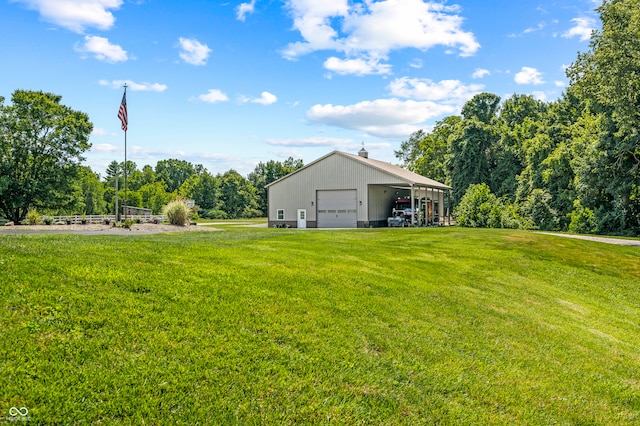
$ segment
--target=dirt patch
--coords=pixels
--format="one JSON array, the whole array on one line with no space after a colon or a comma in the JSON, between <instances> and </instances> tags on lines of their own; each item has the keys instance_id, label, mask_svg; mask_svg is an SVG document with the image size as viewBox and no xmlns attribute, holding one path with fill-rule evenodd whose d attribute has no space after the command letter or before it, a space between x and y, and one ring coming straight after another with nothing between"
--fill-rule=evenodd
<instances>
[{"instance_id":1,"label":"dirt patch","mask_svg":"<svg viewBox=\"0 0 640 426\"><path fill-rule=\"evenodd\" d=\"M87 224L83 225L79 224L65 225L26 225L8 226L0 227L0 234L67 234L82 234L89 235L112 234L121 235L150 234L174 232L211 231L218 231L219 229L210 226L196 225L181 226L165 224L132 224L130 229L108 225L100 224Z\"/></svg>"}]
</instances>

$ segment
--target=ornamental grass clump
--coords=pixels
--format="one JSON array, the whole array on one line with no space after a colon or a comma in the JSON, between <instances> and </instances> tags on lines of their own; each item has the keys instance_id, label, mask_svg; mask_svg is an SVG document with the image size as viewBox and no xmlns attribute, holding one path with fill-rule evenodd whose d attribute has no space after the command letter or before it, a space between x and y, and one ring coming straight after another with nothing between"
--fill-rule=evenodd
<instances>
[{"instance_id":1,"label":"ornamental grass clump","mask_svg":"<svg viewBox=\"0 0 640 426\"><path fill-rule=\"evenodd\" d=\"M34 209L30 209L32 210L29 210L26 216L26 220L28 225L38 225L41 221L41 217L39 213Z\"/></svg>"},{"instance_id":2,"label":"ornamental grass clump","mask_svg":"<svg viewBox=\"0 0 640 426\"><path fill-rule=\"evenodd\" d=\"M183 200L177 199L167 204L163 209L163 214L167 216L167 219L170 224L183 226L187 224L189 220L189 209L186 205Z\"/></svg>"}]
</instances>

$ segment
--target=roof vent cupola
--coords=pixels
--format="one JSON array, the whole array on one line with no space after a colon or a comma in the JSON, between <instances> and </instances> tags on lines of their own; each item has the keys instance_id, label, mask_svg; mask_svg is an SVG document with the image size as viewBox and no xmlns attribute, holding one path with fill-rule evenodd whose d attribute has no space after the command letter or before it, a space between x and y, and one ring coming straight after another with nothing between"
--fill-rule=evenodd
<instances>
[{"instance_id":1,"label":"roof vent cupola","mask_svg":"<svg viewBox=\"0 0 640 426\"><path fill-rule=\"evenodd\" d=\"M368 152L364 147L364 141L362 144L363 146L361 150L358 153L359 156L364 158L368 158Z\"/></svg>"}]
</instances>

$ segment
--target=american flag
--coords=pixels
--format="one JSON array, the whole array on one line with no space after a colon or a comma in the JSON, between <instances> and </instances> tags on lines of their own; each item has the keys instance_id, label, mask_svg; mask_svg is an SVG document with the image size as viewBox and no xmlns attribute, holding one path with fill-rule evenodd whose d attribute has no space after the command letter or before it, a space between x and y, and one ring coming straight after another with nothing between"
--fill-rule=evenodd
<instances>
[{"instance_id":1,"label":"american flag","mask_svg":"<svg viewBox=\"0 0 640 426\"><path fill-rule=\"evenodd\" d=\"M122 98L121 104L119 108L118 115L117 115L120 120L122 124L121 129L126 132L128 127L128 115L127 111L126 94L126 90Z\"/></svg>"}]
</instances>

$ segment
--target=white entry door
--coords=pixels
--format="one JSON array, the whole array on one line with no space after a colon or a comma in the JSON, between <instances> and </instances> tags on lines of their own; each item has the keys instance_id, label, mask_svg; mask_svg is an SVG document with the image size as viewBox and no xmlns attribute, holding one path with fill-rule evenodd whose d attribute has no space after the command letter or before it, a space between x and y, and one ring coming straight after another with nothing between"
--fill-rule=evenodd
<instances>
[{"instance_id":1,"label":"white entry door","mask_svg":"<svg viewBox=\"0 0 640 426\"><path fill-rule=\"evenodd\" d=\"M306 210L304 209L298 209L297 212L297 227L300 228L306 228Z\"/></svg>"}]
</instances>

